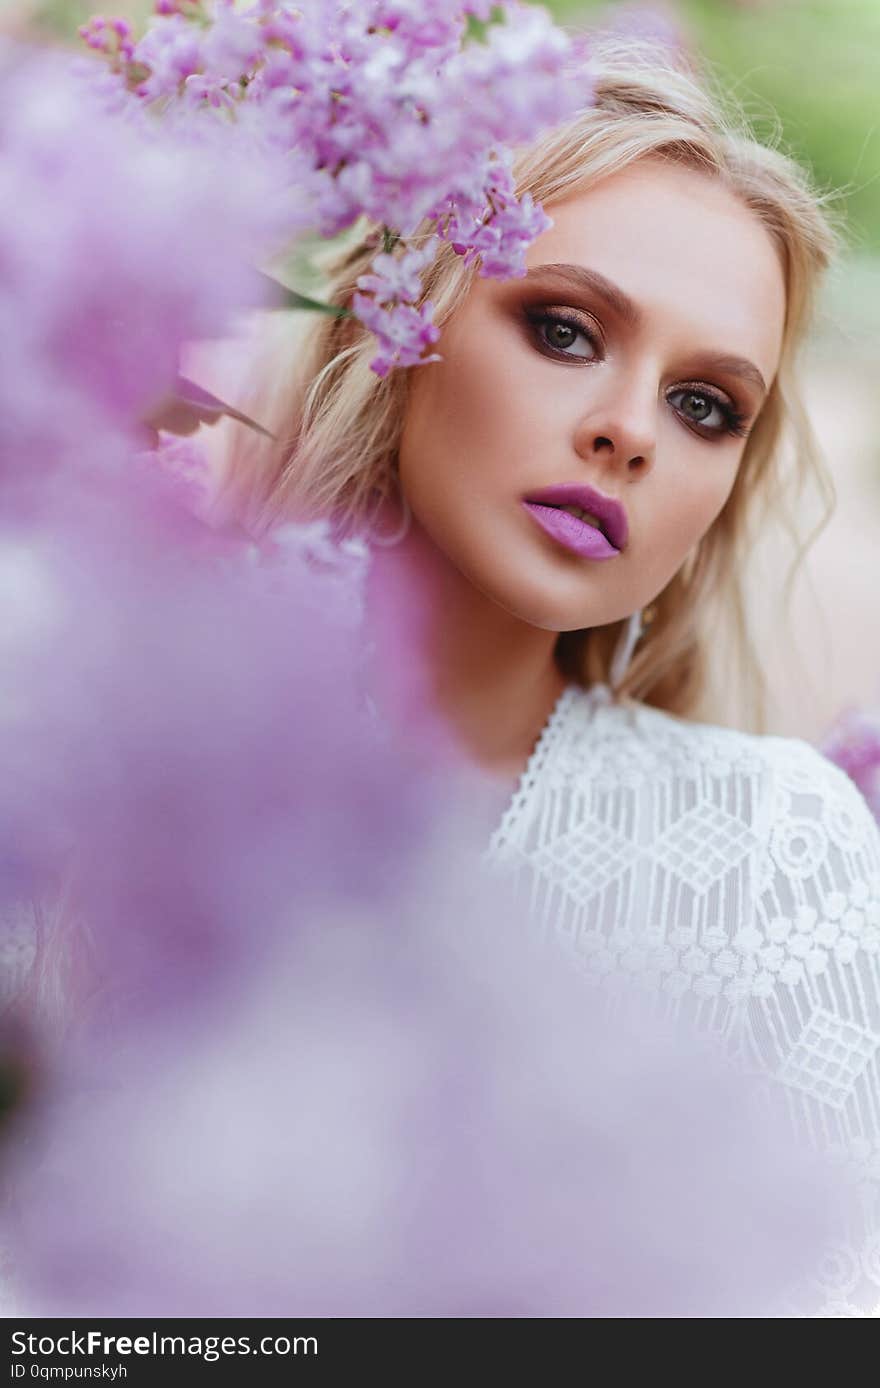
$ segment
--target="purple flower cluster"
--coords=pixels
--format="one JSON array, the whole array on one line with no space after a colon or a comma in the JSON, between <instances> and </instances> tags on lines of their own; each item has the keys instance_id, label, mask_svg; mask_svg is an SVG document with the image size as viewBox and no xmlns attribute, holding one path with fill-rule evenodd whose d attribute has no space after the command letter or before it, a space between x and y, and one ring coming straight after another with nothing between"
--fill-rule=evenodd
<instances>
[{"instance_id":1,"label":"purple flower cluster","mask_svg":"<svg viewBox=\"0 0 880 1388\"><path fill-rule=\"evenodd\" d=\"M407 242L425 221L485 276L508 278L524 274L524 249L551 223L529 198L518 199L511 174L511 147L533 138L590 100L584 70L575 78L572 44L544 10L531 4L452 3L448 0L256 0L243 6L227 0L186 7L162 0L145 35L134 43L105 43L112 21L91 20L81 31L89 44L107 54L118 97L156 109L179 127L180 116L206 110L228 122L230 115L255 148L283 153L287 177L297 185L301 209L321 236L331 237L365 217L385 230L386 247L376 277L387 277L387 245L394 244L403 258L414 254ZM431 302L419 305L420 281L406 269L407 293L381 299L365 289L351 307L381 342L374 368L382 376L394 365L414 365L434 340ZM484 27L479 38L470 32L474 21Z\"/></svg>"},{"instance_id":2,"label":"purple flower cluster","mask_svg":"<svg viewBox=\"0 0 880 1388\"><path fill-rule=\"evenodd\" d=\"M291 213L268 168L229 149L221 160L209 150L171 143L149 126L109 118L59 57L21 47L0 48L0 198L6 211L0 225L0 329L5 367L0 375L0 411L4 423L0 459L0 481L6 488L35 469L56 469L66 458L97 465L137 439L137 421L174 387L181 345L189 339L222 335L233 329L238 311L266 305L269 285L253 268L254 261L285 243Z\"/></svg>"},{"instance_id":3,"label":"purple flower cluster","mask_svg":"<svg viewBox=\"0 0 880 1388\"><path fill-rule=\"evenodd\" d=\"M105 17L96 15L79 28L79 34L91 48L112 59L122 58L127 62L133 61L134 45L131 39L132 27L129 21L124 18Z\"/></svg>"},{"instance_id":4,"label":"purple flower cluster","mask_svg":"<svg viewBox=\"0 0 880 1388\"><path fill-rule=\"evenodd\" d=\"M0 926L9 892L37 898L44 929L37 941L40 990L57 1028L34 1047L38 1084L4 1148L4 1177L16 1206L3 1238L13 1253L26 1315L93 1315L573 1316L762 1314L766 1300L816 1257L825 1237L829 1182L810 1170L773 1119L771 1099L723 1068L696 1035L668 1033L634 994L612 1017L590 998L569 959L536 949L524 902L480 865L488 808L496 793L435 721L432 738L381 723L361 694L419 663L417 646L398 649L401 605L419 582L378 581L362 549L334 547L320 527L292 527L252 560L240 542L190 522L155 468L141 467L90 490L67 486L27 545L0 542L0 591L14 617L0 632L2 729ZM370 578L369 619L361 622L357 599ZM47 888L56 876L66 879L61 910Z\"/></svg>"},{"instance_id":5,"label":"purple flower cluster","mask_svg":"<svg viewBox=\"0 0 880 1388\"><path fill-rule=\"evenodd\" d=\"M849 775L859 788L875 816L880 823L880 709L848 708L841 713L820 743L819 750Z\"/></svg>"},{"instance_id":6,"label":"purple flower cluster","mask_svg":"<svg viewBox=\"0 0 880 1388\"><path fill-rule=\"evenodd\" d=\"M436 341L440 332L431 321L431 303L416 307L415 303L421 292L420 274L433 260L436 253L436 237L419 251L409 251L400 256L382 253L374 260L371 272L358 278L358 293L354 294L352 307L357 316L375 335L380 345L380 352L370 365L383 378L393 366L407 366L441 359L438 355L422 356L424 347Z\"/></svg>"}]
</instances>

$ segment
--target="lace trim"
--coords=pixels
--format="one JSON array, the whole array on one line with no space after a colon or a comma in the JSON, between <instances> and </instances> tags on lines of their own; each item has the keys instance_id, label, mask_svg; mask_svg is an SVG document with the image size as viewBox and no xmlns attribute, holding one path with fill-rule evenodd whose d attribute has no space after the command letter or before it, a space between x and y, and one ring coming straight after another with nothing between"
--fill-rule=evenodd
<instances>
[{"instance_id":1,"label":"lace trim","mask_svg":"<svg viewBox=\"0 0 880 1388\"><path fill-rule=\"evenodd\" d=\"M573 682L565 686L558 698L543 727L510 801L482 856L482 862L489 862L503 846L528 804L551 750L557 742L570 710L580 696L591 705L609 703L612 697L610 688L602 682L587 689Z\"/></svg>"}]
</instances>

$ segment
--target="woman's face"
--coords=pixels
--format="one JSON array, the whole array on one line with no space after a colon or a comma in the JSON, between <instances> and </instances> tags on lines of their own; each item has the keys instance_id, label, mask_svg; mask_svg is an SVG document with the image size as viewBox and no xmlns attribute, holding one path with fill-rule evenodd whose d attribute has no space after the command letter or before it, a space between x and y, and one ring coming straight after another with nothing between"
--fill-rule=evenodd
<instances>
[{"instance_id":1,"label":"woman's face","mask_svg":"<svg viewBox=\"0 0 880 1388\"><path fill-rule=\"evenodd\" d=\"M511 614L536 627L560 632L608 623L630 615L662 591L720 512L732 488L747 437L778 366L785 308L784 279L774 243L755 215L716 181L689 169L648 158L551 207L554 225L534 242L527 254L528 277L509 281L477 280L436 344L443 361L413 370L400 451L401 484L418 526L467 580ZM612 548L595 529L542 506L528 510L523 500L563 482L585 485L624 508L627 542L608 525ZM585 557L547 532L546 524L574 527L575 543L608 551L610 558Z\"/></svg>"}]
</instances>

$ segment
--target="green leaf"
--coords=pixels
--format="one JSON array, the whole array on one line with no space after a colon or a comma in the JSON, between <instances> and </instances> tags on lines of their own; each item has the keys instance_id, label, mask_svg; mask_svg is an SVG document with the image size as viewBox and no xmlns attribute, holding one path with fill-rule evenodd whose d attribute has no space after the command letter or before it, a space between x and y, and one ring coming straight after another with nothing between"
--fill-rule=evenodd
<instances>
[{"instance_id":1,"label":"green leaf","mask_svg":"<svg viewBox=\"0 0 880 1388\"><path fill-rule=\"evenodd\" d=\"M467 15L464 33L465 42L486 42L487 32L490 26L505 22L505 12L500 5L496 5L490 13L489 19L485 21L480 21L472 15Z\"/></svg>"},{"instance_id":2,"label":"green leaf","mask_svg":"<svg viewBox=\"0 0 880 1388\"><path fill-rule=\"evenodd\" d=\"M276 302L271 306L275 308L301 309L320 312L339 318L353 316L351 310L342 306L328 304L289 288L271 276L263 274L263 279L269 281L274 289Z\"/></svg>"}]
</instances>

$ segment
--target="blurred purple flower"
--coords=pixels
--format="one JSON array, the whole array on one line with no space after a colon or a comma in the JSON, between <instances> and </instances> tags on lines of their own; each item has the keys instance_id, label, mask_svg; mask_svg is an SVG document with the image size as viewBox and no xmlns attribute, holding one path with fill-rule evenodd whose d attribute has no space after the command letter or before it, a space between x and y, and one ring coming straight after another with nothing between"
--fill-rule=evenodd
<instances>
[{"instance_id":1,"label":"blurred purple flower","mask_svg":"<svg viewBox=\"0 0 880 1388\"><path fill-rule=\"evenodd\" d=\"M0 228L0 332L4 346L0 393L4 430L0 450L0 481L8 487L31 471L74 458L92 465L119 455L120 447L133 441L138 418L173 386L183 342L228 332L239 310L266 304L269 287L253 268L286 234L290 216L267 165L240 158L233 149L221 163L205 149L190 149L101 114L88 93L59 57L10 45L0 48L0 122L5 133L0 154L0 198L7 210Z\"/></svg>"},{"instance_id":2,"label":"blurred purple flower","mask_svg":"<svg viewBox=\"0 0 880 1388\"><path fill-rule=\"evenodd\" d=\"M157 1003L170 991L188 994L211 963L259 955L261 930L270 928L295 885L307 896L302 863L321 860L321 845L333 829L302 793L301 782L325 789L328 810L342 792L369 794L359 783L367 721L356 697L353 634L363 556L349 550L344 581L331 585L327 571L347 560L315 527L279 532L262 555L245 537L211 531L182 508L179 478L170 485L146 458L95 493L72 484L44 497L40 523L23 537L7 525L0 533L0 580L18 601L19 621L4 634L3 653L18 673L5 687L3 707L4 774L17 785L17 804L0 804L0 835L8 847L5 893L31 895L67 868L81 914L122 954L115 963L121 987L136 980ZM357 842L333 846L338 885L364 883L382 870L365 833ZM321 736L313 725L315 699L336 713ZM252 925L240 933L244 891ZM327 739L345 756L335 771ZM389 826L397 820L391 804L382 811ZM319 588L308 577L313 568L323 574ZM296 841L306 857L291 855Z\"/></svg>"},{"instance_id":3,"label":"blurred purple flower","mask_svg":"<svg viewBox=\"0 0 880 1388\"><path fill-rule=\"evenodd\" d=\"M119 56L130 62L133 56L133 44L131 40L132 28L130 22L123 18L107 18L95 15L79 28L78 33L90 47L110 57Z\"/></svg>"},{"instance_id":4,"label":"blurred purple flower","mask_svg":"<svg viewBox=\"0 0 880 1388\"><path fill-rule=\"evenodd\" d=\"M511 881L482 867L487 805L498 791L467 765L430 706L418 727L388 722L370 696L413 676L419 660L399 586L373 579L362 543L333 544L326 523L287 526L261 552L238 534L213 531L189 515L164 470L143 458L94 489L72 469L63 490L48 490L42 525L0 530L0 592L15 615L2 640L0 834L6 859L0 906L35 897L41 922L31 986L37 1089L13 1128L4 1159L15 1202L10 1233L26 1314L623 1315L761 1315L820 1250L836 1188L798 1154L773 1119L772 1097L726 1070L695 1036L669 1033L634 998L612 1021L565 961L537 950Z\"/></svg>"},{"instance_id":5,"label":"blurred purple flower","mask_svg":"<svg viewBox=\"0 0 880 1388\"><path fill-rule=\"evenodd\" d=\"M848 774L860 789L876 818L880 821L880 710L851 707L843 711L819 743L819 750Z\"/></svg>"},{"instance_id":6,"label":"blurred purple flower","mask_svg":"<svg viewBox=\"0 0 880 1388\"><path fill-rule=\"evenodd\" d=\"M209 512L213 491L213 478L211 464L204 448L197 439L168 433L161 433L157 445L143 461L160 466L176 489L182 505L196 515Z\"/></svg>"},{"instance_id":7,"label":"blurred purple flower","mask_svg":"<svg viewBox=\"0 0 880 1388\"><path fill-rule=\"evenodd\" d=\"M631 1006L612 1021L570 971L528 949L521 916L500 885L482 882L462 834L463 796L453 826L449 802L405 847L349 793L336 801L336 843L290 838L289 851L325 889L292 897L287 927L239 986L200 988L197 1010L180 990L160 1026L134 1026L130 1012L112 1046L70 1048L11 1172L18 1205L13 1232L25 1312L39 1315L610 1316L760 1316L817 1261L832 1200L832 1181L796 1152L771 1102L720 1065L693 1036L674 1036ZM379 893L377 876L352 896L332 887L333 857L366 832L394 889ZM394 756L372 770L397 816ZM241 930L253 929L262 899L237 901ZM305 799L321 814L325 788L310 783Z\"/></svg>"},{"instance_id":8,"label":"blurred purple flower","mask_svg":"<svg viewBox=\"0 0 880 1388\"><path fill-rule=\"evenodd\" d=\"M133 47L130 65L147 68L148 74L138 86L139 95L150 101L177 95L187 78L200 71L203 60L200 32L179 11L163 17L161 24L155 26Z\"/></svg>"}]
</instances>

